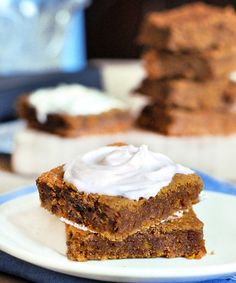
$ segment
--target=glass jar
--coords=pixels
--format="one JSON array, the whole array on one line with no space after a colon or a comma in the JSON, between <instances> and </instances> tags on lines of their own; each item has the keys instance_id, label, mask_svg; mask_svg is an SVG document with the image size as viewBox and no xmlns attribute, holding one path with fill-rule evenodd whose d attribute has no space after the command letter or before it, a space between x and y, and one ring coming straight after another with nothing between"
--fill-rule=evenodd
<instances>
[{"instance_id":1,"label":"glass jar","mask_svg":"<svg viewBox=\"0 0 236 283\"><path fill-rule=\"evenodd\" d=\"M65 48L69 48L68 38L78 40L70 43L78 45L78 52L82 52L84 44L83 29L83 15L82 10L88 4L89 0L0 0L0 75L22 72L26 73L31 72L41 72L61 69L66 68ZM71 25L77 13L77 20L73 30L71 29ZM85 60L85 54L79 54L75 59ZM68 31L76 33L76 37L68 36Z\"/></svg>"}]
</instances>

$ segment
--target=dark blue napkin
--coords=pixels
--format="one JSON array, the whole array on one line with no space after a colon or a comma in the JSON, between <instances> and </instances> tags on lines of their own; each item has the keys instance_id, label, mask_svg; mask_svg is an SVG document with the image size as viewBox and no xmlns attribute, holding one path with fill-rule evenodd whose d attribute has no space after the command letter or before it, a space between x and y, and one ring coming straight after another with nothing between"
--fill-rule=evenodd
<instances>
[{"instance_id":1,"label":"dark blue napkin","mask_svg":"<svg viewBox=\"0 0 236 283\"><path fill-rule=\"evenodd\" d=\"M59 273L36 266L11 256L3 252L0 252L0 272L9 274L28 280L32 282L41 283L79 283L99 282L100 281L91 280L67 275ZM233 186L227 183L222 182L202 172L197 172L203 180L204 184L204 189L208 191L220 192L222 193L234 195L236 196L236 187ZM2 196L0 196L0 204L15 198L21 195L29 194L36 190L33 185L32 187L28 187L16 192L9 193ZM206 283L236 283L236 277L235 278L219 279L203 281ZM236 276L236 269L235 274Z\"/></svg>"}]
</instances>

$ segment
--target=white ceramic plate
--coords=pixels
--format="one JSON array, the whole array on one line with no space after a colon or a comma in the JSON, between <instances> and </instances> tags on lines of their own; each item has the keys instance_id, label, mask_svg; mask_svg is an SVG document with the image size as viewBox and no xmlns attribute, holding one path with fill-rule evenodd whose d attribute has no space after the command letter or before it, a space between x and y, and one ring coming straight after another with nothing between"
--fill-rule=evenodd
<instances>
[{"instance_id":1,"label":"white ceramic plate","mask_svg":"<svg viewBox=\"0 0 236 283\"><path fill-rule=\"evenodd\" d=\"M174 282L194 281L203 280L225 276L229 276L236 273L236 223L235 219L236 211L236 197L218 193L206 192L206 198L194 208L199 217L205 224L205 236L208 253L205 257L200 260L189 260L181 258L173 259L165 259L161 258L153 259L137 259L77 262L72 262L67 259L65 255L65 244L64 225L56 218L40 207L37 193L35 193L12 200L0 206L0 248L4 251L14 256L37 265L56 271L80 277L109 281L124 282L151 282L155 281Z\"/></svg>"}]
</instances>

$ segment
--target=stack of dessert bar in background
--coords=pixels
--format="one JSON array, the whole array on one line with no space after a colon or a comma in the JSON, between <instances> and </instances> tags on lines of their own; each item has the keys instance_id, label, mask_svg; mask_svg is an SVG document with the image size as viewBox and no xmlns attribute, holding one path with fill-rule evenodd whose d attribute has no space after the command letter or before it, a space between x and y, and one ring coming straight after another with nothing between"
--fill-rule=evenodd
<instances>
[{"instance_id":1,"label":"stack of dessert bar in background","mask_svg":"<svg viewBox=\"0 0 236 283\"><path fill-rule=\"evenodd\" d=\"M196 203L202 188L202 182L199 176L189 169L175 163L163 155L149 151L146 145L138 147L122 144L117 144L110 146L102 147L77 158L64 166L57 167L41 175L37 180L37 185L42 206L66 223L67 255L69 259L81 261L96 259L146 258L157 257L174 257L201 258L206 252L203 237L203 224L196 216L192 209L192 205ZM149 173L152 178L148 179Z\"/></svg>"},{"instance_id":2,"label":"stack of dessert bar in background","mask_svg":"<svg viewBox=\"0 0 236 283\"><path fill-rule=\"evenodd\" d=\"M137 92L149 96L151 101L149 105L144 108L137 121L138 126L168 135L207 135L230 134L236 131L236 113L234 112L236 99L236 84L230 79L230 75L236 68L236 13L231 7L221 8L200 3L193 3L167 11L150 13L145 19L140 32L139 42L147 48L143 55L144 66L147 76L136 91Z\"/></svg>"}]
</instances>

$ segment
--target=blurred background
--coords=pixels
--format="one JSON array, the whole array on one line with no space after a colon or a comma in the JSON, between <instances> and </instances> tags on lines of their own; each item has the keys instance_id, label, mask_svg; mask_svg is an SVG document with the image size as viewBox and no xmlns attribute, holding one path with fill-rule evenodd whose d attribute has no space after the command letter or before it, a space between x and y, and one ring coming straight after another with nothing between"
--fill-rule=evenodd
<instances>
[{"instance_id":1,"label":"blurred background","mask_svg":"<svg viewBox=\"0 0 236 283\"><path fill-rule=\"evenodd\" d=\"M137 44L136 40L141 22L146 14L153 11L161 11L177 7L186 3L198 2L199 1L183 0L162 0L158 1L152 0L128 0L130 1L115 0L107 1L105 0L95 1L85 10L86 30L86 42L88 59L99 58L140 58L141 48ZM208 1L200 1L207 3L222 6L232 5L236 6L236 0L210 0Z\"/></svg>"},{"instance_id":2,"label":"blurred background","mask_svg":"<svg viewBox=\"0 0 236 283\"><path fill-rule=\"evenodd\" d=\"M173 8L183 4L197 1L165 0L160 1L150 0L133 0L125 1L119 0L101 1L81 0L0 0L0 44L1 48L0 57L0 121L6 121L14 118L14 102L17 96L23 92L28 92L42 86L54 85L60 82L80 82L86 85L100 87L102 86L101 78L99 72L105 71L106 77L102 79L106 82L110 75L109 64L112 68L115 60L126 60L127 63L139 58L142 49L137 43L137 35L144 15L151 11L158 11ZM236 0L213 0L204 2L221 6L236 5ZM133 80L126 87L132 88L141 75L140 70L136 70L137 74L133 76ZM111 89L118 86L108 82L105 86L103 81L103 88L109 87L109 91L120 93L123 89L118 90Z\"/></svg>"}]
</instances>

